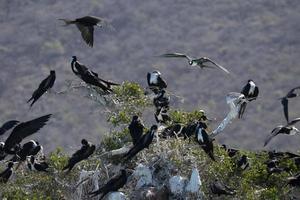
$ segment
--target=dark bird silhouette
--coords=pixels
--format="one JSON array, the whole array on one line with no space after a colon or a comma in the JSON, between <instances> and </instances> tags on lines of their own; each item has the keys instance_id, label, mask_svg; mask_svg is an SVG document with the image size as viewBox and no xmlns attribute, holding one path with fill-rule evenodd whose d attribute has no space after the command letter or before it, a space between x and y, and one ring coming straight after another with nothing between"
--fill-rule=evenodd
<instances>
[{"instance_id":1,"label":"dark bird silhouette","mask_svg":"<svg viewBox=\"0 0 300 200\"><path fill-rule=\"evenodd\" d=\"M91 197L94 197L100 194L102 194L102 197L101 195L100 200L104 198L109 192L113 192L117 191L125 185L127 181L128 175L125 169L122 169L121 172L121 174L117 175L112 178L104 185L97 190L89 193L90 196L91 194Z\"/></svg>"},{"instance_id":2,"label":"dark bird silhouette","mask_svg":"<svg viewBox=\"0 0 300 200\"><path fill-rule=\"evenodd\" d=\"M210 184L210 188L213 194L217 194L218 196L223 195L234 195L237 193L234 190L223 184L220 181L216 180L214 182Z\"/></svg>"},{"instance_id":3,"label":"dark bird silhouette","mask_svg":"<svg viewBox=\"0 0 300 200\"><path fill-rule=\"evenodd\" d=\"M176 123L177 124L173 124L165 128L160 135L160 137L164 138L173 137L178 137L182 135L182 131L184 128L184 126L180 124Z\"/></svg>"},{"instance_id":4,"label":"dark bird silhouette","mask_svg":"<svg viewBox=\"0 0 300 200\"><path fill-rule=\"evenodd\" d=\"M150 144L151 144L155 134L156 133L158 128L157 125L153 125L147 133L143 135L133 147L129 150L125 156L125 161L127 161L134 157L137 154L145 148L148 148Z\"/></svg>"},{"instance_id":5,"label":"dark bird silhouette","mask_svg":"<svg viewBox=\"0 0 300 200\"><path fill-rule=\"evenodd\" d=\"M48 121L51 116L51 114L49 114L44 116L25 122L23 122L17 125L12 131L9 137L6 139L4 148L6 153L11 154L17 153L14 151L12 151L12 147L13 148L18 144L25 138L35 133L40 130L43 126L45 126L47 121Z\"/></svg>"},{"instance_id":6,"label":"dark bird silhouette","mask_svg":"<svg viewBox=\"0 0 300 200\"><path fill-rule=\"evenodd\" d=\"M19 161L25 161L28 155L29 156L34 156L38 154L43 148L42 147L37 141L31 140L23 145L17 153L16 151L16 156L14 157L12 161L16 162Z\"/></svg>"},{"instance_id":7,"label":"dark bird silhouette","mask_svg":"<svg viewBox=\"0 0 300 200\"><path fill-rule=\"evenodd\" d=\"M222 147L227 153L229 157L234 157L239 151L239 150L231 148L226 148L228 147L224 144L223 143Z\"/></svg>"},{"instance_id":8,"label":"dark bird silhouette","mask_svg":"<svg viewBox=\"0 0 300 200\"><path fill-rule=\"evenodd\" d=\"M163 88L162 91L161 89L155 97L154 96L153 103L157 110L158 109L159 109L163 107L168 108L169 108L170 98L169 96L166 96L166 92Z\"/></svg>"},{"instance_id":9,"label":"dark bird silhouette","mask_svg":"<svg viewBox=\"0 0 300 200\"><path fill-rule=\"evenodd\" d=\"M30 156L30 159L28 163L28 168L33 171L33 170L38 171L48 172L49 165L45 162L36 162L36 160L34 156Z\"/></svg>"},{"instance_id":10,"label":"dark bird silhouette","mask_svg":"<svg viewBox=\"0 0 300 200\"><path fill-rule=\"evenodd\" d=\"M252 101L256 99L259 93L259 89L258 88L254 82L254 81L250 79L247 83L243 88L241 92L245 97L248 102ZM243 118L242 117L245 111L247 104L247 102L243 102L241 105L239 112L239 118Z\"/></svg>"},{"instance_id":11,"label":"dark bird silhouette","mask_svg":"<svg viewBox=\"0 0 300 200\"><path fill-rule=\"evenodd\" d=\"M68 170L67 172L71 171L74 166L81 161L88 158L88 157L94 153L96 146L84 139L83 138L81 142L82 145L81 149L77 151L73 154L69 160L67 165L62 169L64 170Z\"/></svg>"},{"instance_id":12,"label":"dark bird silhouette","mask_svg":"<svg viewBox=\"0 0 300 200\"><path fill-rule=\"evenodd\" d=\"M250 165L248 161L248 157L246 155L242 155L241 157L237 162L237 168L240 169L244 170L248 168Z\"/></svg>"},{"instance_id":13,"label":"dark bird silhouette","mask_svg":"<svg viewBox=\"0 0 300 200\"><path fill-rule=\"evenodd\" d=\"M31 108L35 102L45 93L50 89L53 87L56 77L55 71L53 70L51 70L50 73L50 75L42 81L39 85L38 89L37 89L33 92L32 96L27 102L28 104L31 100L33 102L30 105Z\"/></svg>"},{"instance_id":14,"label":"dark bird silhouette","mask_svg":"<svg viewBox=\"0 0 300 200\"><path fill-rule=\"evenodd\" d=\"M214 161L216 161L214 155L213 151L214 149L213 144L213 140L208 134L206 131L206 124L202 122L198 122L198 124L196 128L196 139L199 144L208 156Z\"/></svg>"},{"instance_id":15,"label":"dark bird silhouette","mask_svg":"<svg viewBox=\"0 0 300 200\"><path fill-rule=\"evenodd\" d=\"M114 86L119 85L119 84L108 81L105 80L98 77L98 74L90 70L84 65L78 62L76 56L72 56L73 59L71 63L71 68L75 75L79 77L81 79L86 83L100 88L105 92L108 93L112 92L111 86Z\"/></svg>"},{"instance_id":16,"label":"dark bird silhouette","mask_svg":"<svg viewBox=\"0 0 300 200\"><path fill-rule=\"evenodd\" d=\"M167 112L168 110L168 108L164 107L160 107L162 108L156 109L156 112L154 114L155 119L157 123L168 123L166 122L171 120L171 119Z\"/></svg>"},{"instance_id":17,"label":"dark bird silhouette","mask_svg":"<svg viewBox=\"0 0 300 200\"><path fill-rule=\"evenodd\" d=\"M203 57L196 59L190 57L184 54L180 53L169 53L161 55L161 57L168 57L183 58L187 59L189 64L190 65L194 67L200 67L201 69L206 68L217 68L229 74L229 71L225 68L215 62L209 58L207 57ZM208 65L206 64L212 64L212 66Z\"/></svg>"},{"instance_id":18,"label":"dark bird silhouette","mask_svg":"<svg viewBox=\"0 0 300 200\"><path fill-rule=\"evenodd\" d=\"M264 143L264 146L266 146L271 140L273 138L279 134L295 135L296 133L300 133L300 131L294 126L293 125L300 121L300 118L295 118L294 120L290 121L287 125L283 126L283 125L278 126L272 130L271 135L267 137Z\"/></svg>"},{"instance_id":19,"label":"dark bird silhouette","mask_svg":"<svg viewBox=\"0 0 300 200\"><path fill-rule=\"evenodd\" d=\"M102 26L107 24L107 21L101 18L93 16L85 16L85 17L74 19L76 20L62 19L58 19L65 22L65 26L67 26L71 24L75 24L81 33L81 35L83 39L86 43L88 45L91 47L93 47L94 37L94 26L97 26L102 27Z\"/></svg>"},{"instance_id":20,"label":"dark bird silhouette","mask_svg":"<svg viewBox=\"0 0 300 200\"><path fill-rule=\"evenodd\" d=\"M19 123L19 121L15 120L11 120L6 122L0 127L0 135L2 135L7 131L9 130Z\"/></svg>"},{"instance_id":21,"label":"dark bird silhouette","mask_svg":"<svg viewBox=\"0 0 300 200\"><path fill-rule=\"evenodd\" d=\"M139 117L135 115L135 116L132 117L132 120L128 127L130 134L132 139L133 145L136 145L138 141L141 137L143 134L144 126Z\"/></svg>"},{"instance_id":22,"label":"dark bird silhouette","mask_svg":"<svg viewBox=\"0 0 300 200\"><path fill-rule=\"evenodd\" d=\"M161 90L165 88L167 88L167 83L161 78L161 74L160 72L156 70L157 71L150 72L152 73L148 72L147 75L147 82L150 89L156 94Z\"/></svg>"},{"instance_id":23,"label":"dark bird silhouette","mask_svg":"<svg viewBox=\"0 0 300 200\"><path fill-rule=\"evenodd\" d=\"M294 176L287 178L287 184L288 184L292 186L300 186L300 173L299 173Z\"/></svg>"},{"instance_id":24,"label":"dark bird silhouette","mask_svg":"<svg viewBox=\"0 0 300 200\"><path fill-rule=\"evenodd\" d=\"M281 103L283 107L284 113L284 115L286 119L287 123L289 123L288 105L288 99L296 97L300 95L300 93L296 93L295 91L300 89L300 85L299 87L296 87L290 90L286 95L287 96L282 97L281 99Z\"/></svg>"},{"instance_id":25,"label":"dark bird silhouette","mask_svg":"<svg viewBox=\"0 0 300 200\"><path fill-rule=\"evenodd\" d=\"M7 182L11 176L12 175L13 169L12 169L14 164L12 163L14 162L9 162L6 169L2 172L0 174L0 183L7 183Z\"/></svg>"}]
</instances>

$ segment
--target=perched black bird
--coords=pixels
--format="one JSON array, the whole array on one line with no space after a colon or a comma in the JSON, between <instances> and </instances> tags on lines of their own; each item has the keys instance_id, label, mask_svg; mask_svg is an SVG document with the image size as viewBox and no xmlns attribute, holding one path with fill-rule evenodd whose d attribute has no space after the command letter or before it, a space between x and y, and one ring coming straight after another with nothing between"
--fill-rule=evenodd
<instances>
[{"instance_id":1,"label":"perched black bird","mask_svg":"<svg viewBox=\"0 0 300 200\"><path fill-rule=\"evenodd\" d=\"M28 104L31 100L33 102L30 105L31 108L35 102L45 93L51 88L53 87L56 77L55 71L53 70L51 70L50 73L50 75L40 83L39 87L33 92L32 96L27 102Z\"/></svg>"},{"instance_id":2,"label":"perched black bird","mask_svg":"<svg viewBox=\"0 0 300 200\"><path fill-rule=\"evenodd\" d=\"M296 97L300 95L300 93L295 93L295 91L300 89L300 85L299 87L296 87L290 90L286 95L287 96L282 97L281 99L281 103L283 106L284 114L288 124L289 122L288 106L288 99Z\"/></svg>"},{"instance_id":3,"label":"perched black bird","mask_svg":"<svg viewBox=\"0 0 300 200\"><path fill-rule=\"evenodd\" d=\"M81 161L88 158L88 157L94 153L96 146L92 144L87 141L88 140L82 139L81 143L82 145L81 149L77 151L73 154L69 160L67 165L62 169L64 170L68 170L67 172L71 171L74 166Z\"/></svg>"},{"instance_id":4,"label":"perched black bird","mask_svg":"<svg viewBox=\"0 0 300 200\"><path fill-rule=\"evenodd\" d=\"M182 135L182 131L184 127L183 125L176 123L177 124L173 124L165 128L160 135L160 137L164 138L173 137L180 137Z\"/></svg>"},{"instance_id":5,"label":"perched black bird","mask_svg":"<svg viewBox=\"0 0 300 200\"><path fill-rule=\"evenodd\" d=\"M62 19L58 19L65 22L65 26L67 26L71 24L75 24L81 33L81 35L84 41L91 47L93 47L94 35L94 26L98 26L101 27L107 23L105 20L98 17L92 16L86 16L84 17L75 19L75 20Z\"/></svg>"},{"instance_id":6,"label":"perched black bird","mask_svg":"<svg viewBox=\"0 0 300 200\"><path fill-rule=\"evenodd\" d=\"M267 137L264 143L264 146L266 146L271 140L273 138L279 134L295 135L296 133L300 133L300 131L294 126L293 125L300 121L300 118L297 118L293 120L286 125L284 126L282 125L278 126L272 130L271 135Z\"/></svg>"},{"instance_id":7,"label":"perched black bird","mask_svg":"<svg viewBox=\"0 0 300 200\"><path fill-rule=\"evenodd\" d=\"M161 92L160 90L156 96L155 98L154 96L153 103L157 110L158 109L159 109L163 107L165 108L169 108L170 98L169 96L166 96L166 93L164 89L161 90Z\"/></svg>"},{"instance_id":8,"label":"perched black bird","mask_svg":"<svg viewBox=\"0 0 300 200\"><path fill-rule=\"evenodd\" d=\"M121 174L115 176L108 181L105 185L101 187L97 190L90 193L88 194L92 197L94 197L100 194L102 194L102 197L101 195L100 200L104 198L109 192L113 192L117 191L125 185L127 181L128 175L125 169L122 169L121 172Z\"/></svg>"},{"instance_id":9,"label":"perched black bird","mask_svg":"<svg viewBox=\"0 0 300 200\"><path fill-rule=\"evenodd\" d=\"M248 168L250 165L248 161L248 157L246 155L242 155L240 159L238 160L237 164L237 168L240 169L244 170Z\"/></svg>"},{"instance_id":10,"label":"perched black bird","mask_svg":"<svg viewBox=\"0 0 300 200\"><path fill-rule=\"evenodd\" d=\"M43 149L41 145L36 141L32 140L31 140L30 141L24 144L16 154L15 158L13 158L14 163L15 162L20 161L25 161L28 155L29 156L34 156L38 154Z\"/></svg>"},{"instance_id":11,"label":"perched black bird","mask_svg":"<svg viewBox=\"0 0 300 200\"><path fill-rule=\"evenodd\" d=\"M2 172L0 174L0 183L7 183L7 182L11 176L13 171L13 162L9 162L6 169Z\"/></svg>"},{"instance_id":12,"label":"perched black bird","mask_svg":"<svg viewBox=\"0 0 300 200\"><path fill-rule=\"evenodd\" d=\"M11 120L6 122L0 127L0 135L2 135L7 131L9 130L19 123L19 121L15 120Z\"/></svg>"},{"instance_id":13,"label":"perched black bird","mask_svg":"<svg viewBox=\"0 0 300 200\"><path fill-rule=\"evenodd\" d=\"M254 82L254 81L250 79L247 83L243 88L241 92L245 97L247 101L252 101L256 99L259 93L259 89L258 88ZM239 111L239 118L243 118L242 117L244 113L246 108L247 102L243 102Z\"/></svg>"},{"instance_id":14,"label":"perched black bird","mask_svg":"<svg viewBox=\"0 0 300 200\"><path fill-rule=\"evenodd\" d=\"M239 151L239 150L231 148L226 148L228 147L224 144L223 143L222 147L227 153L229 157L234 157Z\"/></svg>"},{"instance_id":15,"label":"perched black bird","mask_svg":"<svg viewBox=\"0 0 300 200\"><path fill-rule=\"evenodd\" d=\"M216 180L214 182L210 184L210 188L213 194L217 194L218 196L223 195L234 195L237 193L234 190L223 184L220 181Z\"/></svg>"},{"instance_id":16,"label":"perched black bird","mask_svg":"<svg viewBox=\"0 0 300 200\"><path fill-rule=\"evenodd\" d=\"M154 114L155 119L157 123L166 123L166 122L171 120L171 119L167 112L168 110L168 108L164 107L157 109L155 113Z\"/></svg>"},{"instance_id":17,"label":"perched black bird","mask_svg":"<svg viewBox=\"0 0 300 200\"><path fill-rule=\"evenodd\" d=\"M300 173L296 174L295 176L291 177L290 176L287 180L289 185L294 186L300 186Z\"/></svg>"},{"instance_id":18,"label":"perched black bird","mask_svg":"<svg viewBox=\"0 0 300 200\"><path fill-rule=\"evenodd\" d=\"M135 116L132 117L132 120L129 126L128 127L130 134L132 138L133 145L136 145L139 139L140 139L143 134L144 126L139 117L135 115Z\"/></svg>"},{"instance_id":19,"label":"perched black bird","mask_svg":"<svg viewBox=\"0 0 300 200\"><path fill-rule=\"evenodd\" d=\"M71 64L71 68L75 75L79 77L81 79L86 83L101 88L104 92L108 93L112 92L111 86L116 85L114 86L119 85L119 84L104 80L98 77L98 74L90 70L84 65L78 62L76 56L71 57L73 58Z\"/></svg>"},{"instance_id":20,"label":"perched black bird","mask_svg":"<svg viewBox=\"0 0 300 200\"><path fill-rule=\"evenodd\" d=\"M152 125L152 126L148 132L142 136L134 146L129 150L125 156L125 161L127 161L134 157L137 154L145 148L148 148L150 144L151 144L155 134L156 133L158 129L157 125Z\"/></svg>"},{"instance_id":21,"label":"perched black bird","mask_svg":"<svg viewBox=\"0 0 300 200\"><path fill-rule=\"evenodd\" d=\"M196 128L196 139L197 141L205 152L205 153L209 155L210 158L214 161L216 161L214 157L213 149L213 140L208 134L206 131L207 126L206 125L206 124L202 122L198 122L198 124Z\"/></svg>"},{"instance_id":22,"label":"perched black bird","mask_svg":"<svg viewBox=\"0 0 300 200\"><path fill-rule=\"evenodd\" d=\"M161 55L161 57L169 57L186 58L188 61L189 65L193 66L194 67L200 67L201 69L206 68L218 68L225 72L225 73L229 73L229 71L225 68L215 62L209 58L207 57L203 57L196 59L190 57L184 54L178 53L169 53ZM210 64L209 63L214 65L212 66L206 64Z\"/></svg>"},{"instance_id":23,"label":"perched black bird","mask_svg":"<svg viewBox=\"0 0 300 200\"><path fill-rule=\"evenodd\" d=\"M47 170L49 167L49 165L45 162L36 162L35 158L34 156L30 156L30 159L28 163L28 168L31 170L39 171L48 172Z\"/></svg>"},{"instance_id":24,"label":"perched black bird","mask_svg":"<svg viewBox=\"0 0 300 200\"><path fill-rule=\"evenodd\" d=\"M150 73L149 71L147 74L147 82L150 89L156 94L161 90L165 88L167 88L167 84L161 77L161 73L158 71L154 71Z\"/></svg>"},{"instance_id":25,"label":"perched black bird","mask_svg":"<svg viewBox=\"0 0 300 200\"><path fill-rule=\"evenodd\" d=\"M26 122L23 122L17 125L12 131L9 137L6 139L4 149L6 153L10 154L14 154L17 153L13 150L11 150L25 138L33 134L39 130L44 126L51 116L51 114L49 114Z\"/></svg>"}]
</instances>

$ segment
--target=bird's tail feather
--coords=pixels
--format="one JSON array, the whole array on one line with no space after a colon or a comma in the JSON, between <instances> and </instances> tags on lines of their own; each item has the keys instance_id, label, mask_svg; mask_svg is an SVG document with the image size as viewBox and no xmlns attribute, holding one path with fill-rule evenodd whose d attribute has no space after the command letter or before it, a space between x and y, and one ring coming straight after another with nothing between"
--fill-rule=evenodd
<instances>
[{"instance_id":1,"label":"bird's tail feather","mask_svg":"<svg viewBox=\"0 0 300 200\"><path fill-rule=\"evenodd\" d=\"M64 26L69 26L67 25L73 24L76 22L71 20L65 19L57 19L65 22Z\"/></svg>"}]
</instances>

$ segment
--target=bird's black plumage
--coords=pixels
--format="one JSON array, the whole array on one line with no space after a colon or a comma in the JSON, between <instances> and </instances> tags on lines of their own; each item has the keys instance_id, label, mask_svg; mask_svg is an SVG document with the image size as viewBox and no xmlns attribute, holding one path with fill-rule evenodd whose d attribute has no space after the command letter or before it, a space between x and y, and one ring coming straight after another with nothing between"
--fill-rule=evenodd
<instances>
[{"instance_id":1,"label":"bird's black plumage","mask_svg":"<svg viewBox=\"0 0 300 200\"><path fill-rule=\"evenodd\" d=\"M217 68L225 72L225 73L229 73L229 71L227 69L213 61L213 60L207 57L203 57L195 59L190 57L187 55L180 53L165 53L167 54L162 54L161 57L165 57L184 58L188 60L189 65L193 66L194 67L200 67L201 69L206 68ZM208 65L209 63L213 65L212 66Z\"/></svg>"},{"instance_id":2,"label":"bird's black plumage","mask_svg":"<svg viewBox=\"0 0 300 200\"><path fill-rule=\"evenodd\" d=\"M45 93L51 88L53 87L56 77L55 71L53 70L51 70L50 73L51 74L40 83L38 88L33 92L32 96L27 102L28 104L31 100L32 101L30 105L32 107L35 102Z\"/></svg>"},{"instance_id":3,"label":"bird's black plumage","mask_svg":"<svg viewBox=\"0 0 300 200\"><path fill-rule=\"evenodd\" d=\"M7 131L9 130L19 123L19 121L15 120L11 120L6 122L0 127L0 135L2 135Z\"/></svg>"},{"instance_id":4,"label":"bird's black plumage","mask_svg":"<svg viewBox=\"0 0 300 200\"><path fill-rule=\"evenodd\" d=\"M132 120L128 127L130 134L132 139L133 145L136 145L138 141L141 137L143 133L144 127L144 126L139 117L135 115L135 116L132 117Z\"/></svg>"},{"instance_id":5,"label":"bird's black plumage","mask_svg":"<svg viewBox=\"0 0 300 200\"><path fill-rule=\"evenodd\" d=\"M159 109L163 107L166 108L170 107L169 106L170 101L170 97L168 96L166 96L166 92L163 88L162 90L158 92L158 93L155 97L154 96L153 103L157 110L158 109Z\"/></svg>"},{"instance_id":6,"label":"bird's black plumage","mask_svg":"<svg viewBox=\"0 0 300 200\"><path fill-rule=\"evenodd\" d=\"M254 81L250 79L247 83L243 88L241 92L245 97L247 101L251 101L255 100L258 96L259 92L259 90L257 86L254 82ZM246 109L247 103L248 102L243 102L240 107L239 113L238 116L239 118L243 118L242 117Z\"/></svg>"},{"instance_id":7,"label":"bird's black plumage","mask_svg":"<svg viewBox=\"0 0 300 200\"><path fill-rule=\"evenodd\" d=\"M299 188L300 184L300 173L299 173L294 176L287 178L287 183L292 186L298 186Z\"/></svg>"},{"instance_id":8,"label":"bird's black plumage","mask_svg":"<svg viewBox=\"0 0 300 200\"><path fill-rule=\"evenodd\" d=\"M296 87L292 89L285 95L285 96L281 98L281 103L283 107L284 115L286 119L287 123L289 123L289 119L288 106L288 101L289 101L288 99L296 97L300 95L300 93L296 93L295 91L300 89L300 87Z\"/></svg>"},{"instance_id":9,"label":"bird's black plumage","mask_svg":"<svg viewBox=\"0 0 300 200\"><path fill-rule=\"evenodd\" d=\"M99 198L102 199L110 192L118 191L121 188L125 185L127 181L128 175L125 169L122 169L121 172L121 174L117 175L112 178L104 185L97 190L89 193L90 196L91 194L91 197L97 196L97 195L101 194L103 195Z\"/></svg>"},{"instance_id":10,"label":"bird's black plumage","mask_svg":"<svg viewBox=\"0 0 300 200\"><path fill-rule=\"evenodd\" d=\"M13 162L9 162L6 169L2 172L0 174L0 183L7 183L7 182L11 176L13 171Z\"/></svg>"},{"instance_id":11,"label":"bird's black plumage","mask_svg":"<svg viewBox=\"0 0 300 200\"><path fill-rule=\"evenodd\" d=\"M6 153L10 154L14 154L15 152L11 150L13 148L23 140L24 138L29 136L40 130L43 126L45 126L47 122L51 116L51 114L50 114L25 122L23 122L17 125L12 131L9 137L6 139L4 148Z\"/></svg>"},{"instance_id":12,"label":"bird's black plumage","mask_svg":"<svg viewBox=\"0 0 300 200\"><path fill-rule=\"evenodd\" d=\"M68 172L71 171L74 166L81 161L88 158L89 156L93 154L96 148L94 144L91 143L84 139L83 138L81 142L82 146L81 149L75 152L68 161L67 165L62 169L64 170L68 170Z\"/></svg>"},{"instance_id":13,"label":"bird's black plumage","mask_svg":"<svg viewBox=\"0 0 300 200\"><path fill-rule=\"evenodd\" d=\"M119 84L102 79L98 77L98 74L90 70L84 65L78 62L76 56L71 57L73 58L71 64L71 68L74 74L84 81L85 83L101 88L105 93L109 93L112 92L111 86L114 86L119 85Z\"/></svg>"},{"instance_id":14,"label":"bird's black plumage","mask_svg":"<svg viewBox=\"0 0 300 200\"><path fill-rule=\"evenodd\" d=\"M222 147L227 153L229 157L233 157L240 151L238 150L233 148L229 148L224 144L223 143Z\"/></svg>"},{"instance_id":15,"label":"bird's black plumage","mask_svg":"<svg viewBox=\"0 0 300 200\"><path fill-rule=\"evenodd\" d=\"M49 165L45 162L44 161L42 162L37 162L34 156L30 156L30 159L28 163L28 168L31 170L39 171L42 172L42 171L44 172L48 172Z\"/></svg>"},{"instance_id":16,"label":"bird's black plumage","mask_svg":"<svg viewBox=\"0 0 300 200\"><path fill-rule=\"evenodd\" d=\"M14 159L13 160L14 162L19 161L25 161L28 155L29 156L34 156L38 154L41 151L42 147L37 141L32 140L28 142L22 145L22 146L18 152L16 152L16 155Z\"/></svg>"},{"instance_id":17,"label":"bird's black plumage","mask_svg":"<svg viewBox=\"0 0 300 200\"><path fill-rule=\"evenodd\" d=\"M125 156L125 161L127 161L134 157L137 154L145 148L148 148L150 144L151 144L155 134L158 128L157 125L153 125L147 133L143 135L133 147L129 150Z\"/></svg>"},{"instance_id":18,"label":"bird's black plumage","mask_svg":"<svg viewBox=\"0 0 300 200\"><path fill-rule=\"evenodd\" d=\"M153 92L157 94L159 91L165 88L167 88L167 83L162 79L161 74L160 72L156 70L157 71L150 72L152 73L148 72L147 75L147 82L149 87Z\"/></svg>"},{"instance_id":19,"label":"bird's black plumage","mask_svg":"<svg viewBox=\"0 0 300 200\"><path fill-rule=\"evenodd\" d=\"M164 124L171 120L171 119L167 112L168 110L168 108L164 107L160 107L162 108L156 109L156 112L154 114L155 119L157 123L164 123Z\"/></svg>"},{"instance_id":20,"label":"bird's black plumage","mask_svg":"<svg viewBox=\"0 0 300 200\"><path fill-rule=\"evenodd\" d=\"M280 125L273 129L270 136L269 136L265 139L264 146L266 146L273 138L279 134L282 134L293 135L300 132L294 125L295 124L300 121L300 118L296 118L292 120L287 124L283 126L284 125Z\"/></svg>"},{"instance_id":21,"label":"bird's black plumage","mask_svg":"<svg viewBox=\"0 0 300 200\"><path fill-rule=\"evenodd\" d=\"M0 161L4 159L6 156L7 155L4 148L5 147L5 143L4 142L0 142Z\"/></svg>"},{"instance_id":22,"label":"bird's black plumage","mask_svg":"<svg viewBox=\"0 0 300 200\"><path fill-rule=\"evenodd\" d=\"M58 19L64 21L66 26L71 24L75 24L80 32L83 39L90 47L93 47L94 39L94 26L102 26L103 23L107 23L106 22L105 20L98 17L92 16L86 16L84 17L75 19L75 20L62 19Z\"/></svg>"},{"instance_id":23,"label":"bird's black plumage","mask_svg":"<svg viewBox=\"0 0 300 200\"><path fill-rule=\"evenodd\" d=\"M210 188L213 194L217 194L218 196L223 195L235 195L236 193L235 191L224 184L217 180L216 180L210 184Z\"/></svg>"},{"instance_id":24,"label":"bird's black plumage","mask_svg":"<svg viewBox=\"0 0 300 200\"><path fill-rule=\"evenodd\" d=\"M237 168L240 169L244 170L248 168L250 165L248 161L248 157L246 155L242 155L238 161L237 162Z\"/></svg>"},{"instance_id":25,"label":"bird's black plumage","mask_svg":"<svg viewBox=\"0 0 300 200\"><path fill-rule=\"evenodd\" d=\"M201 147L210 158L214 161L216 161L214 155L213 139L210 137L206 131L206 124L202 122L198 122L198 124L196 128L196 140L199 144Z\"/></svg>"}]
</instances>

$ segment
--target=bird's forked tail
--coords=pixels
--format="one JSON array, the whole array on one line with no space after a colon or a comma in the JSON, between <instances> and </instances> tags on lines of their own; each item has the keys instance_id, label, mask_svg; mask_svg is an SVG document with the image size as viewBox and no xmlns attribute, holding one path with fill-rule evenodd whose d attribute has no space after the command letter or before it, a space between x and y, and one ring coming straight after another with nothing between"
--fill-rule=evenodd
<instances>
[{"instance_id":1,"label":"bird's forked tail","mask_svg":"<svg viewBox=\"0 0 300 200\"><path fill-rule=\"evenodd\" d=\"M75 22L76 21L65 19L57 19L63 21L66 23L62 26L67 26L71 24L74 24Z\"/></svg>"}]
</instances>

